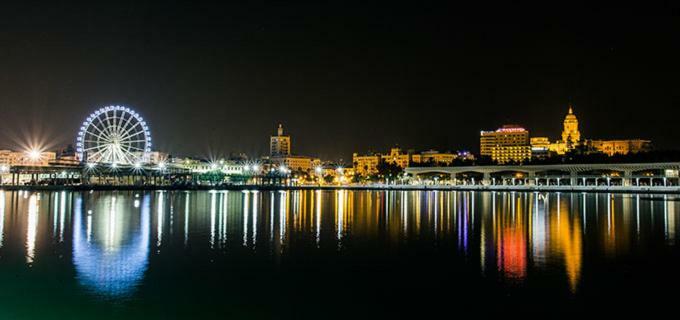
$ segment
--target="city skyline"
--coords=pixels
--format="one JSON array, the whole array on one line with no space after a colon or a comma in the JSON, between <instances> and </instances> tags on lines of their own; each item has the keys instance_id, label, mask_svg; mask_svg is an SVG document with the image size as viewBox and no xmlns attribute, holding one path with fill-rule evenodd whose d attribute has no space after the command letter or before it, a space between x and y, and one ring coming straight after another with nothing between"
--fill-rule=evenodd
<instances>
[{"instance_id":1,"label":"city skyline","mask_svg":"<svg viewBox=\"0 0 680 320\"><path fill-rule=\"evenodd\" d=\"M290 151L292 149L291 136L289 135L282 136L283 132L283 125L279 122L270 137L270 143L269 150L260 154L249 154L237 150L223 151L209 151L208 153L196 154L183 154L179 153L173 154L161 149L154 149L155 154L159 152L175 157L189 157L213 161L217 159L221 159L246 156L253 159L272 157L286 156L298 157L300 153L294 154ZM83 159L82 151L78 151L82 140L84 127L81 127L74 140L57 146L55 141L47 141L38 135L25 139L19 143L15 143L12 147L3 147L0 143L0 149L12 149L21 152L43 152L47 151L60 153L59 152L71 148L78 153L78 158ZM469 150L455 147L447 147L440 149L429 147L419 148L403 147L398 143L391 144L388 148L399 148L405 151L424 152L444 151L448 154L461 152L474 154L480 156L491 156L488 154L484 153L484 140L477 145L477 148ZM529 143L529 137L540 139L549 139L552 137L538 137L528 128L515 124L503 124L496 132L503 131L507 128L512 128L516 127L526 134L526 142L519 144L527 147L534 146L534 143ZM103 106L87 117L82 125L89 123L93 117L106 109L117 110L127 110L136 116L141 117L142 115L125 106L112 105L110 106ZM572 120L565 120L565 127L567 121L576 121L569 130L575 130L578 135L578 123L573 112L573 104L568 104L567 119L574 119ZM279 144L279 139L285 139L284 152L275 151L274 146ZM360 153L369 154L379 154L384 153L379 149L360 150ZM345 157L331 159L329 158L321 159L327 161L339 161L339 163L345 163ZM144 129L149 137L143 140L149 139L149 143L151 142L150 137L151 133L145 121L143 121ZM130 120L125 123L126 117L122 115L122 124L130 124ZM481 130L482 134L495 132L490 131ZM315 158L317 153L311 153L315 156L311 157L303 156L309 159ZM146 153L151 153L150 144L147 148ZM563 131L562 133L563 140L568 131ZM98 122L103 125L107 125L108 119L106 122ZM4 144L9 146L6 139ZM565 152L558 152L560 156ZM356 156L356 150L352 153Z\"/></svg>"},{"instance_id":2,"label":"city skyline","mask_svg":"<svg viewBox=\"0 0 680 320\"><path fill-rule=\"evenodd\" d=\"M521 123L537 136L556 136L566 104L573 103L582 121L583 134L593 138L639 137L653 140L658 148L673 149L680 134L668 129L674 125L678 65L673 8L651 7L637 17L638 8L614 8L575 4L556 13L541 15L541 8L507 7L504 16L486 16L481 8L438 4L425 9L394 5L385 16L382 6L348 4L328 10L321 4L281 4L272 7L240 4L214 4L203 7L119 3L84 6L50 5L38 8L3 3L1 40L11 49L0 51L0 104L5 122L0 134L21 138L39 131L59 146L71 142L84 115L103 105L118 104L133 107L148 119L158 148L173 154L195 155L236 152L258 155L267 154L266 138L280 122L296 137L296 151L329 159L348 159L354 151L384 150L396 144L412 149L477 149L476 132L509 123Z\"/></svg>"}]
</instances>

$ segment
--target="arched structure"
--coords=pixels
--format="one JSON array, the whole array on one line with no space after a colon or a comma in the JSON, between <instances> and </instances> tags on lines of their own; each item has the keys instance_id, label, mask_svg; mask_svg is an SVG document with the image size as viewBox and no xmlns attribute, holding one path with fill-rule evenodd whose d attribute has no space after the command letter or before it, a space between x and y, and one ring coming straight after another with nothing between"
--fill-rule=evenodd
<instances>
[{"instance_id":1,"label":"arched structure","mask_svg":"<svg viewBox=\"0 0 680 320\"><path fill-rule=\"evenodd\" d=\"M130 165L139 162L144 162L146 156L151 150L151 134L146 122L138 113L124 106L107 106L97 110L87 117L80 128L76 141L77 152L80 159L90 163L105 163Z\"/></svg>"}]
</instances>

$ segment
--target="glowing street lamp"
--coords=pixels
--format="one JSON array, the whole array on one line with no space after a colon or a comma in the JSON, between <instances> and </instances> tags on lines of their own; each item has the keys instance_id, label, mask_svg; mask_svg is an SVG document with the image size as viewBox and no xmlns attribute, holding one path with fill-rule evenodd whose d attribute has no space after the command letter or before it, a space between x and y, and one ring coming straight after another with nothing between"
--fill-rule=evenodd
<instances>
[{"instance_id":1,"label":"glowing street lamp","mask_svg":"<svg viewBox=\"0 0 680 320\"><path fill-rule=\"evenodd\" d=\"M35 162L39 161L41 158L41 151L37 149L29 149L31 150L27 151L27 155L30 161Z\"/></svg>"},{"instance_id":2,"label":"glowing street lamp","mask_svg":"<svg viewBox=\"0 0 680 320\"><path fill-rule=\"evenodd\" d=\"M164 170L166 167L166 163L162 161L158 163L158 169L160 170Z\"/></svg>"},{"instance_id":3,"label":"glowing street lamp","mask_svg":"<svg viewBox=\"0 0 680 320\"><path fill-rule=\"evenodd\" d=\"M317 166L315 169L316 174L320 175L320 173L321 175L323 170L321 166Z\"/></svg>"},{"instance_id":4,"label":"glowing street lamp","mask_svg":"<svg viewBox=\"0 0 680 320\"><path fill-rule=\"evenodd\" d=\"M141 169L142 165L140 162L136 162L134 165L134 168L137 169Z\"/></svg>"}]
</instances>

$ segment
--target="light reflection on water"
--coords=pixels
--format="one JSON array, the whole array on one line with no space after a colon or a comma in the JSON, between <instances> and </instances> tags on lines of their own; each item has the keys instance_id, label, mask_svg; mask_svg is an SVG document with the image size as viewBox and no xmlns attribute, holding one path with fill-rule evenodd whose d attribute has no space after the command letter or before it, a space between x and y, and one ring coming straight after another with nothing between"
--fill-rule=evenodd
<instances>
[{"instance_id":1,"label":"light reflection on water","mask_svg":"<svg viewBox=\"0 0 680 320\"><path fill-rule=\"evenodd\" d=\"M678 226L676 199L671 195L656 196L571 193L461 192L430 191L297 191L125 192L78 193L74 192L0 192L0 249L22 245L27 265L40 263L42 255L49 255L54 244L65 243L72 247L72 264L76 280L86 290L104 298L133 297L153 269L150 258L164 254L179 258L188 250L209 250L225 256L238 248L272 257L270 264L304 247L308 255L327 254L329 248L338 253L377 246L382 254L415 244L445 251L451 255L465 257L468 264L476 266L481 274L499 279L513 285L520 285L529 278L545 272L562 274L565 288L572 293L578 292L582 280L586 247L594 256L617 257L662 236L665 246L675 246Z\"/></svg>"}]
</instances>

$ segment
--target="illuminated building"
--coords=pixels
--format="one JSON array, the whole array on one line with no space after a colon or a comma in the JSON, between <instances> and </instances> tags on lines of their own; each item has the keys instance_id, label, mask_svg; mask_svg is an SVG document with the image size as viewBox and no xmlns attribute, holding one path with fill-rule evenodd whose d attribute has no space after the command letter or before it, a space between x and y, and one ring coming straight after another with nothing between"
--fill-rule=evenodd
<instances>
[{"instance_id":1,"label":"illuminated building","mask_svg":"<svg viewBox=\"0 0 680 320\"><path fill-rule=\"evenodd\" d=\"M270 136L270 156L275 157L287 156L291 155L291 140L290 136L285 136L283 132L283 128L280 123L277 130L277 136Z\"/></svg>"},{"instance_id":2,"label":"illuminated building","mask_svg":"<svg viewBox=\"0 0 680 320\"><path fill-rule=\"evenodd\" d=\"M589 152L598 152L606 154L610 156L617 154L625 155L631 153L646 152L651 150L651 141L647 140L635 139L628 140L624 139L620 140L582 140L578 125L578 120L573 111L572 105L569 105L568 112L563 122L563 129L561 139L554 142L549 142L547 137L535 137L531 139L532 152L534 152L534 157L540 158L544 155L548 155L552 154L563 155L572 150L578 146L585 146ZM547 146L547 152L544 151Z\"/></svg>"},{"instance_id":3,"label":"illuminated building","mask_svg":"<svg viewBox=\"0 0 680 320\"><path fill-rule=\"evenodd\" d=\"M407 167L413 162L418 163L422 162L421 155L415 154L411 151L407 151L405 154L399 147L395 147L390 149L390 153L386 155L381 155L381 160L385 161L386 163L395 164L403 168Z\"/></svg>"},{"instance_id":4,"label":"illuminated building","mask_svg":"<svg viewBox=\"0 0 680 320\"><path fill-rule=\"evenodd\" d=\"M310 171L316 164L320 162L319 160L311 157L303 156L290 155L282 157L271 157L272 162L278 163L278 164L286 167L294 171Z\"/></svg>"},{"instance_id":5,"label":"illuminated building","mask_svg":"<svg viewBox=\"0 0 680 320\"><path fill-rule=\"evenodd\" d=\"M149 152L134 152L133 154L137 160L138 158L142 163L157 164L166 161L169 157L170 156L166 153L161 152L157 151L151 151Z\"/></svg>"},{"instance_id":6,"label":"illuminated building","mask_svg":"<svg viewBox=\"0 0 680 320\"><path fill-rule=\"evenodd\" d=\"M258 171L262 168L253 168L257 165L249 165L241 161L223 160L223 159L212 162L189 158L173 158L169 161L174 166L190 170L195 173L205 173L215 171L219 171L227 175L241 175L248 171L251 173Z\"/></svg>"},{"instance_id":7,"label":"illuminated building","mask_svg":"<svg viewBox=\"0 0 680 320\"><path fill-rule=\"evenodd\" d=\"M353 153L353 162L354 168L356 173L362 175L368 175L373 174L377 172L377 167L379 163L381 158L379 154L369 155L360 155L357 153Z\"/></svg>"},{"instance_id":8,"label":"illuminated building","mask_svg":"<svg viewBox=\"0 0 680 320\"><path fill-rule=\"evenodd\" d=\"M573 109L571 105L569 105L568 113L565 118L563 122L562 142L566 144L566 149L568 150L572 149L580 143L580 139L581 137L580 132L578 129L578 121L576 117L573 112Z\"/></svg>"},{"instance_id":9,"label":"illuminated building","mask_svg":"<svg viewBox=\"0 0 680 320\"><path fill-rule=\"evenodd\" d=\"M295 171L308 172L317 165L320 164L320 160L316 158L299 155L293 155L291 151L292 147L291 141L291 137L284 134L283 128L280 123L277 130L277 136L270 136L270 158L268 159L272 164L276 164L280 166L284 166L289 169Z\"/></svg>"},{"instance_id":10,"label":"illuminated building","mask_svg":"<svg viewBox=\"0 0 680 320\"><path fill-rule=\"evenodd\" d=\"M481 131L480 138L480 155L485 156L490 156L492 160L500 164L511 162L521 162L531 158L531 148L529 136L529 132L520 126L514 125L506 125L494 131Z\"/></svg>"},{"instance_id":11,"label":"illuminated building","mask_svg":"<svg viewBox=\"0 0 680 320\"><path fill-rule=\"evenodd\" d=\"M457 158L458 154L448 153L441 153L435 150L430 150L420 153L421 162L427 162L441 164L449 164L453 162Z\"/></svg>"},{"instance_id":12,"label":"illuminated building","mask_svg":"<svg viewBox=\"0 0 680 320\"><path fill-rule=\"evenodd\" d=\"M629 140L588 140L587 144L590 149L599 152L612 156L616 154L624 155L629 154L633 154L641 152L646 152L651 150L651 140L634 139Z\"/></svg>"},{"instance_id":13,"label":"illuminated building","mask_svg":"<svg viewBox=\"0 0 680 320\"><path fill-rule=\"evenodd\" d=\"M442 165L449 165L456 159L474 160L474 156L468 152L448 153L441 153L435 150L430 150L418 153L411 151L403 152L398 146L390 149L389 154L380 154L378 153L365 155L353 154L353 163L355 173L363 176L377 173L377 166L382 160L386 163L395 164L404 169L414 163L434 163Z\"/></svg>"},{"instance_id":14,"label":"illuminated building","mask_svg":"<svg viewBox=\"0 0 680 320\"><path fill-rule=\"evenodd\" d=\"M563 155L572 150L576 147L581 144L581 136L580 132L578 128L578 120L573 112L573 108L570 104L569 107L568 112L564 119L563 124L562 139L549 144L549 152L551 152L559 155Z\"/></svg>"},{"instance_id":15,"label":"illuminated building","mask_svg":"<svg viewBox=\"0 0 680 320\"><path fill-rule=\"evenodd\" d=\"M9 166L9 167L16 166L49 166L50 162L54 162L56 159L56 152L42 152L34 150L22 152L13 151L9 150L0 150L0 165Z\"/></svg>"},{"instance_id":16,"label":"illuminated building","mask_svg":"<svg viewBox=\"0 0 680 320\"><path fill-rule=\"evenodd\" d=\"M550 144L549 138L545 137L531 137L530 141L532 156L536 158L544 158L549 156L550 148Z\"/></svg>"}]
</instances>

